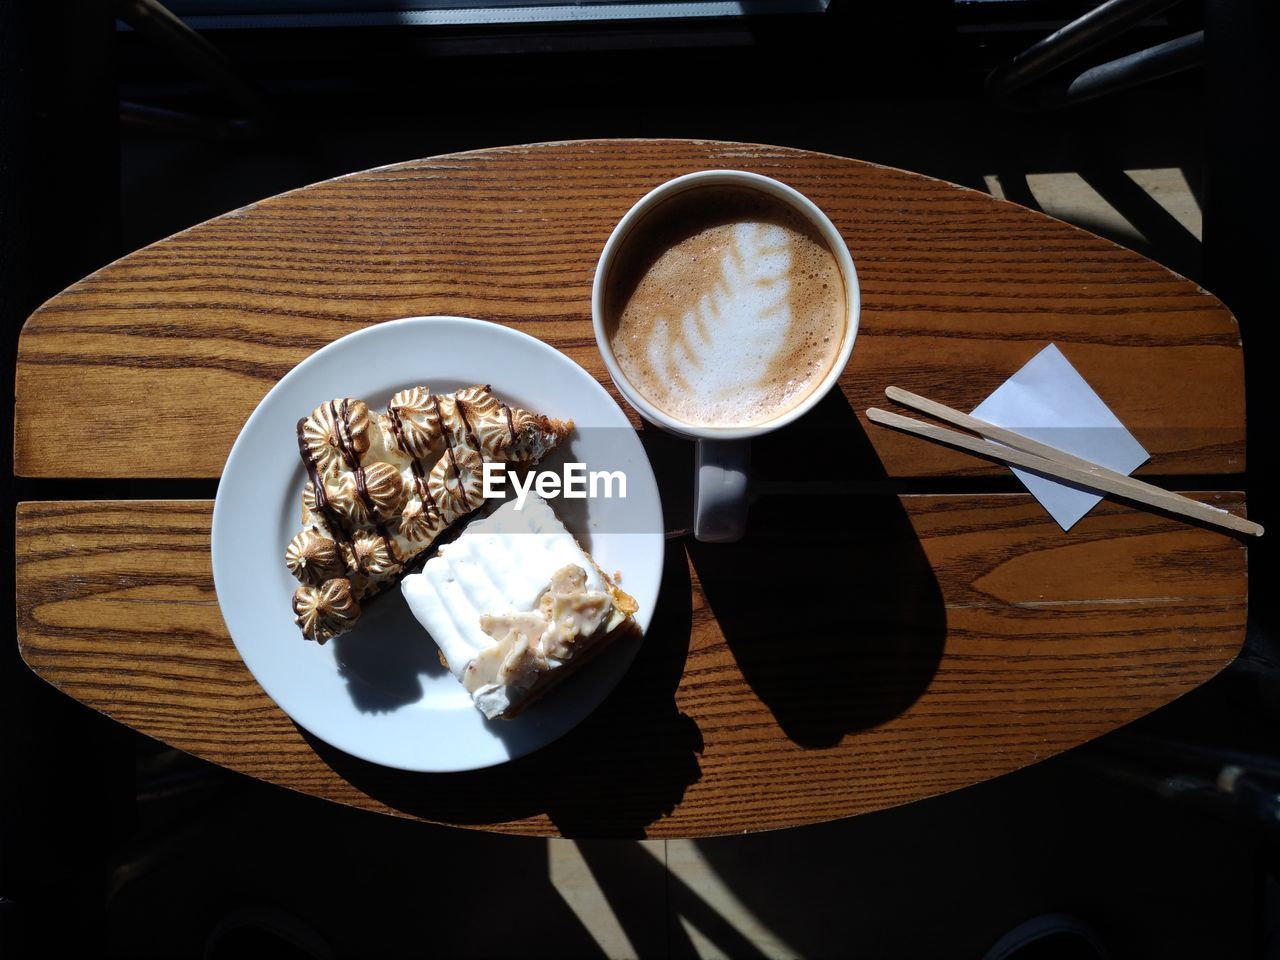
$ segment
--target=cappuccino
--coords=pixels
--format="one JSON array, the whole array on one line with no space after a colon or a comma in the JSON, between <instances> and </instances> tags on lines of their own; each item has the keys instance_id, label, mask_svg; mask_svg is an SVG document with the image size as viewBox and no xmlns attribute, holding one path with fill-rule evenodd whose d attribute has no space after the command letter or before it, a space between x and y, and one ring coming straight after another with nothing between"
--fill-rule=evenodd
<instances>
[{"instance_id":1,"label":"cappuccino","mask_svg":"<svg viewBox=\"0 0 1280 960\"><path fill-rule=\"evenodd\" d=\"M815 226L783 201L750 188L725 186L685 192L663 202L644 217L625 240L606 281L604 325L610 347L622 372L647 401L670 417L697 426L744 427L770 422L803 402L826 377L840 352L848 319L845 286L836 258Z\"/></svg>"}]
</instances>

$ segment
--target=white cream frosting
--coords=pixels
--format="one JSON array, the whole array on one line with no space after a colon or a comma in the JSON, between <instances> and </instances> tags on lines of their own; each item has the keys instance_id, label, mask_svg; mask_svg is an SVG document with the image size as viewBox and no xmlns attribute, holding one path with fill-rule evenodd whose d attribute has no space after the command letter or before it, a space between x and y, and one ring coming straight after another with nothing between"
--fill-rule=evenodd
<instances>
[{"instance_id":1,"label":"white cream frosting","mask_svg":"<svg viewBox=\"0 0 1280 960\"><path fill-rule=\"evenodd\" d=\"M481 626L481 616L536 611L554 573L569 564L581 567L586 573L585 591L604 592L608 589L595 564L542 498L530 493L518 511L510 500L489 516L471 523L456 540L441 547L420 573L406 577L400 586L411 610L439 646L453 674L461 683L467 668L481 652L497 643ZM487 717L494 718L517 704L528 687L493 683L478 687L472 697ZM605 624L610 630L624 616L617 612ZM561 662L549 657L547 668L558 668Z\"/></svg>"}]
</instances>

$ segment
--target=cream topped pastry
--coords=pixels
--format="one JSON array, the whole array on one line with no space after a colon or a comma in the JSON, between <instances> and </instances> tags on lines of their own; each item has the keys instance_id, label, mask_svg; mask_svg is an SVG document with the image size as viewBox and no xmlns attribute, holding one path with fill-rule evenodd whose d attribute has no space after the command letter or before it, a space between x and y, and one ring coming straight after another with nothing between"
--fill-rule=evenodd
<instances>
[{"instance_id":1,"label":"cream topped pastry","mask_svg":"<svg viewBox=\"0 0 1280 960\"><path fill-rule=\"evenodd\" d=\"M498 399L487 385L476 385L448 394L432 394L426 386L401 391L393 396L385 413L376 414L362 401L346 397L323 403L297 424L297 444L309 478L302 492L302 528L286 547L285 563L301 584L292 598L295 620L306 638L322 643L352 628L360 616L361 602L391 587L446 529L483 505L483 463L535 464L566 437L574 425L509 406Z\"/></svg>"},{"instance_id":2,"label":"cream topped pastry","mask_svg":"<svg viewBox=\"0 0 1280 960\"><path fill-rule=\"evenodd\" d=\"M540 497L531 493L519 510L511 500L487 517L472 522L454 542L443 545L420 573L405 577L401 588L411 610L436 642L447 665L488 719L511 718L605 647L630 624L636 601L611 582Z\"/></svg>"}]
</instances>

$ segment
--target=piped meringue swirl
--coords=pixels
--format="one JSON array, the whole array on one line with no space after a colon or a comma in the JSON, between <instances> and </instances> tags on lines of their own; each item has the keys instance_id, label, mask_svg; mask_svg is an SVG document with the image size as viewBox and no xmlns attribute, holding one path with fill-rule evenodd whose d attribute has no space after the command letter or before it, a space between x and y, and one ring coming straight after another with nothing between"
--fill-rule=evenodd
<instances>
[{"instance_id":1,"label":"piped meringue swirl","mask_svg":"<svg viewBox=\"0 0 1280 960\"><path fill-rule=\"evenodd\" d=\"M322 644L351 628L359 618L360 606L352 592L351 584L344 578L335 578L326 581L318 587L303 585L296 590L293 599L295 621L307 639L314 640Z\"/></svg>"},{"instance_id":2,"label":"piped meringue swirl","mask_svg":"<svg viewBox=\"0 0 1280 960\"><path fill-rule=\"evenodd\" d=\"M319 472L324 475L358 461L370 447L370 416L368 406L362 401L351 398L344 398L319 405L307 419L304 428L305 442Z\"/></svg>"},{"instance_id":3,"label":"piped meringue swirl","mask_svg":"<svg viewBox=\"0 0 1280 960\"><path fill-rule=\"evenodd\" d=\"M298 533L291 541L286 551L286 564L295 577L306 584L317 585L329 579L342 576L346 572L337 543L314 528L308 528Z\"/></svg>"}]
</instances>

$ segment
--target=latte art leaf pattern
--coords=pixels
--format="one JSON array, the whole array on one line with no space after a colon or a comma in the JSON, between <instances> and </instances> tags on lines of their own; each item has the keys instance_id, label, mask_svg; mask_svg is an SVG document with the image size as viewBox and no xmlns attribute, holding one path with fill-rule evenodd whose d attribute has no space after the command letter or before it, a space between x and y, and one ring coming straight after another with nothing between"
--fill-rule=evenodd
<instances>
[{"instance_id":1,"label":"latte art leaf pattern","mask_svg":"<svg viewBox=\"0 0 1280 960\"><path fill-rule=\"evenodd\" d=\"M647 352L650 366L664 375L668 383L710 414L710 419L722 418L721 407L730 415L741 403L761 403L768 384L768 375L792 321L790 298L791 242L787 231L777 225L747 222L733 225L732 240L721 257L718 274L709 289L700 292L695 307L679 317L657 317Z\"/></svg>"},{"instance_id":2,"label":"latte art leaf pattern","mask_svg":"<svg viewBox=\"0 0 1280 960\"><path fill-rule=\"evenodd\" d=\"M786 204L755 191L728 187L688 191L659 205L632 232L619 252L607 281L604 324L612 351L626 380L658 411L678 422L699 426L738 427L764 423L796 407L816 390L831 370L842 341L847 318L844 280L835 255L821 234Z\"/></svg>"}]
</instances>

